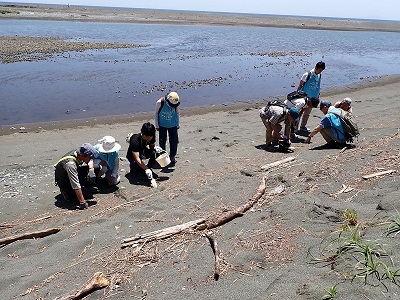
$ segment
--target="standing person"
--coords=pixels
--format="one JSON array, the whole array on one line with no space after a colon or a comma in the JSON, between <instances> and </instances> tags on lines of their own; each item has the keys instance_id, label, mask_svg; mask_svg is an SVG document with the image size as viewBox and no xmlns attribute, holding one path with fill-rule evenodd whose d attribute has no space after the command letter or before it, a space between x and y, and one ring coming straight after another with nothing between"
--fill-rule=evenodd
<instances>
[{"instance_id":1,"label":"standing person","mask_svg":"<svg viewBox=\"0 0 400 300\"><path fill-rule=\"evenodd\" d=\"M83 168L82 165L84 163L88 164L93 159L97 157L97 151L90 143L84 143L75 151L70 151L65 155L54 165L55 169L55 181L59 188L62 195L66 201L70 201L77 200L79 204L79 209L86 209L88 205L84 197L82 190L82 184L86 179L88 171L88 168Z\"/></svg>"},{"instance_id":2,"label":"standing person","mask_svg":"<svg viewBox=\"0 0 400 300\"><path fill-rule=\"evenodd\" d=\"M121 145L116 142L114 137L110 136L104 136L102 139L98 140L99 144L97 144L93 147L97 150L98 156L99 157L93 160L93 169L89 169L89 175L92 179L95 176L99 178L105 174L107 181L109 186L117 185L120 181L119 170L119 150L121 149ZM95 175L95 170L97 170L97 175ZM88 166L91 167L91 165Z\"/></svg>"},{"instance_id":3,"label":"standing person","mask_svg":"<svg viewBox=\"0 0 400 300\"><path fill-rule=\"evenodd\" d=\"M343 109L343 110L348 112L352 114L352 108L351 103L352 105L352 100L350 98L346 97L341 101L336 102L334 105L334 107Z\"/></svg>"},{"instance_id":4,"label":"standing person","mask_svg":"<svg viewBox=\"0 0 400 300\"><path fill-rule=\"evenodd\" d=\"M171 162L170 166L171 165L175 165L176 161L175 157L177 153L178 143L179 143L178 134L178 130L180 127L180 111L179 107L180 103L179 95L175 92L171 92L165 96L160 98L156 103L154 118L155 122L155 127L159 134L159 144L162 149L166 150L167 133L169 137L169 142L170 150L169 154Z\"/></svg>"},{"instance_id":5,"label":"standing person","mask_svg":"<svg viewBox=\"0 0 400 300\"><path fill-rule=\"evenodd\" d=\"M156 179L158 176L151 169L154 165L156 161L155 159L156 157L155 142L156 142L155 136L156 130L154 125L148 122L142 125L141 132L137 134L133 134L129 139L129 145L126 156L130 164L130 175L137 175L141 176L145 175L149 180ZM147 164L142 160L149 159Z\"/></svg>"},{"instance_id":6,"label":"standing person","mask_svg":"<svg viewBox=\"0 0 400 300\"><path fill-rule=\"evenodd\" d=\"M330 147L342 147L346 145L346 138L344 135L344 129L341 120L337 114L340 114L340 109L333 107L329 101L322 101L320 104L320 109L323 113L325 115L318 126L314 128L305 141L306 143L310 143L312 137L315 136L319 131L324 138Z\"/></svg>"},{"instance_id":7,"label":"standing person","mask_svg":"<svg viewBox=\"0 0 400 300\"><path fill-rule=\"evenodd\" d=\"M274 143L281 139L286 139L290 143L290 139L291 125L296 123L299 119L299 112L297 108L293 107L289 109L287 107L283 107L272 103L260 109L259 113L263 123L266 129L266 135L265 140L267 148L272 148ZM282 129L281 122L285 122L285 137L280 133Z\"/></svg>"},{"instance_id":8,"label":"standing person","mask_svg":"<svg viewBox=\"0 0 400 300\"><path fill-rule=\"evenodd\" d=\"M320 94L321 78L321 74L325 68L325 64L323 61L319 61L313 69L308 72L305 72L302 76L299 84L297 90L298 91L302 90L306 93L308 98L314 98L319 100ZM300 131L311 132L306 126L313 107L306 107L303 112L301 120Z\"/></svg>"}]
</instances>

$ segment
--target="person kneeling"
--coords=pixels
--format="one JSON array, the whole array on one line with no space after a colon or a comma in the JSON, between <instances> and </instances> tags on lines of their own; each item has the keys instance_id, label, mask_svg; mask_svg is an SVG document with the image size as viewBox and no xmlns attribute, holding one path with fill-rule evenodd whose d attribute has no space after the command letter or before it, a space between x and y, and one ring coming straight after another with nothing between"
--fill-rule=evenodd
<instances>
[{"instance_id":1,"label":"person kneeling","mask_svg":"<svg viewBox=\"0 0 400 300\"><path fill-rule=\"evenodd\" d=\"M90 181L94 181L96 177L100 179L104 174L109 186L117 185L120 181L119 170L119 151L121 148L120 144L116 143L115 139L111 136L105 136L97 142L100 142L94 146L98 154L98 158L93 160L93 170L91 167L89 170Z\"/></svg>"},{"instance_id":2,"label":"person kneeling","mask_svg":"<svg viewBox=\"0 0 400 300\"><path fill-rule=\"evenodd\" d=\"M155 161L156 156L155 143L156 142L155 137L156 130L154 125L148 122L142 125L141 132L137 134L133 134L129 139L129 145L126 157L130 163L130 174L136 176L144 176L150 180L157 179L158 175L154 173L151 169L155 164L156 160ZM150 159L146 165L144 162L145 159Z\"/></svg>"},{"instance_id":3,"label":"person kneeling","mask_svg":"<svg viewBox=\"0 0 400 300\"><path fill-rule=\"evenodd\" d=\"M346 138L344 135L344 129L342 125L341 121L337 114L340 114L340 109L333 107L329 101L321 101L320 105L320 109L323 113L325 115L322 119L319 125L313 129L305 141L306 143L310 143L313 136L320 132L324 139L325 139L329 146L334 147L344 147L346 144Z\"/></svg>"}]
</instances>

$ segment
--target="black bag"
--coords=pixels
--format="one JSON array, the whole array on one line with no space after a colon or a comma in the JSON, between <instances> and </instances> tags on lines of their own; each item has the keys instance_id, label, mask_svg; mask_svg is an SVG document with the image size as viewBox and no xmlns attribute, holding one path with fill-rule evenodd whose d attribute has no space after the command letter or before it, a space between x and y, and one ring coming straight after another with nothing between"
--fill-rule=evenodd
<instances>
[{"instance_id":1,"label":"black bag","mask_svg":"<svg viewBox=\"0 0 400 300\"><path fill-rule=\"evenodd\" d=\"M301 91L294 91L288 94L287 96L287 100L291 101L292 100L300 98L306 98L307 96L307 94L303 91L299 90Z\"/></svg>"}]
</instances>

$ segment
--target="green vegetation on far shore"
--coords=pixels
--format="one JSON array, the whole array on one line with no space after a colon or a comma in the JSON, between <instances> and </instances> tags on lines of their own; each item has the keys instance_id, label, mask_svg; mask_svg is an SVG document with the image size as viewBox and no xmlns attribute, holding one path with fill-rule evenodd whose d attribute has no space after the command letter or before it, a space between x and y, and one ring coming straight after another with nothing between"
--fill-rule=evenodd
<instances>
[{"instance_id":1,"label":"green vegetation on far shore","mask_svg":"<svg viewBox=\"0 0 400 300\"><path fill-rule=\"evenodd\" d=\"M7 10L0 10L0 14L20 14L20 13L19 11Z\"/></svg>"}]
</instances>

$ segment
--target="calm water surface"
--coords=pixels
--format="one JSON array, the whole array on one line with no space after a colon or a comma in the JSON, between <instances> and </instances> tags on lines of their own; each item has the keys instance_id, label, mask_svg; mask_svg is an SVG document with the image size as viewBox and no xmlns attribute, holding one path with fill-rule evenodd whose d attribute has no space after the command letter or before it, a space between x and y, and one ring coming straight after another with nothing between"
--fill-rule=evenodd
<instances>
[{"instance_id":1,"label":"calm water surface","mask_svg":"<svg viewBox=\"0 0 400 300\"><path fill-rule=\"evenodd\" d=\"M400 55L400 33L368 32L353 32L250 27L159 25L17 20L0 20L0 35L41 36L55 36L75 41L114 42L141 44L147 47L127 49L95 50L58 54L44 61L0 64L1 100L0 126L126 114L153 111L157 99L172 89L180 94L183 107L208 105L265 99L271 96L285 95L297 87L301 74L310 69L322 58L328 66L323 73L322 89L355 83L367 77L399 73Z\"/></svg>"}]
</instances>

